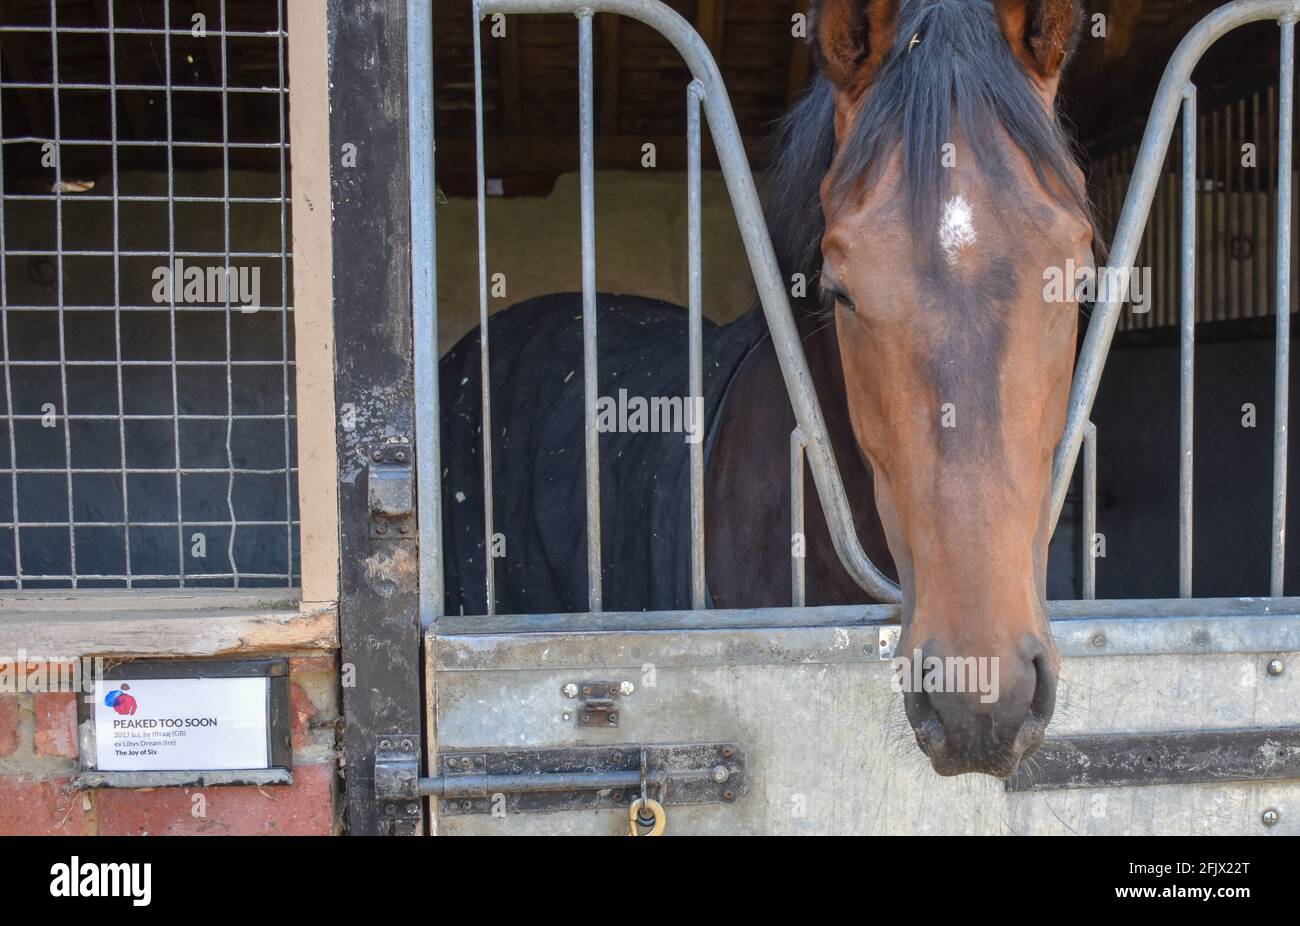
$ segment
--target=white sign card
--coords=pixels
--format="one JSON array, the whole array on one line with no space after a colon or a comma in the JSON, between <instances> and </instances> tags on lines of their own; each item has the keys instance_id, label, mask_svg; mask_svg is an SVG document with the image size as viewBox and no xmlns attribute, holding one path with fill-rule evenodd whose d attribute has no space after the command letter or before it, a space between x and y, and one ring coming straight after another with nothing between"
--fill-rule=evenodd
<instances>
[{"instance_id":1,"label":"white sign card","mask_svg":"<svg viewBox=\"0 0 1300 926\"><path fill-rule=\"evenodd\" d=\"M97 770L103 771L160 771L265 769L270 767L268 725L269 679L265 677L232 678L136 679L98 680L94 708Z\"/></svg>"}]
</instances>

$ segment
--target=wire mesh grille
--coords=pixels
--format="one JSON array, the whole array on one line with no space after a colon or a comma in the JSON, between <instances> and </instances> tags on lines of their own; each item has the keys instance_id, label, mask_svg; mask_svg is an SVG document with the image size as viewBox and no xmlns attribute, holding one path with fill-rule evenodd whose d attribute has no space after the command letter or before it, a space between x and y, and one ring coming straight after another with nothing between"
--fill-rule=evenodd
<instances>
[{"instance_id":1,"label":"wire mesh grille","mask_svg":"<svg viewBox=\"0 0 1300 926\"><path fill-rule=\"evenodd\" d=\"M6 0L0 21L0 306L3 310L3 415L0 443L0 588L292 587L299 578L288 170L286 37L283 5L225 0L34 0Z\"/></svg>"}]
</instances>

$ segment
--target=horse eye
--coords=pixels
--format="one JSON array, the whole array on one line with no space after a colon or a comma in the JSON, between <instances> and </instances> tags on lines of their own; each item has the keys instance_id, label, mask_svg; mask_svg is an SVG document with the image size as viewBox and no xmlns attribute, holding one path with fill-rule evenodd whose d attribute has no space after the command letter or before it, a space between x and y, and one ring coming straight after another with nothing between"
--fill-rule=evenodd
<instances>
[{"instance_id":1,"label":"horse eye","mask_svg":"<svg viewBox=\"0 0 1300 926\"><path fill-rule=\"evenodd\" d=\"M824 302L832 302L836 304L842 304L848 311L856 313L856 307L852 300L844 293L838 289L822 286L822 294ZM831 307L827 304L827 308Z\"/></svg>"}]
</instances>

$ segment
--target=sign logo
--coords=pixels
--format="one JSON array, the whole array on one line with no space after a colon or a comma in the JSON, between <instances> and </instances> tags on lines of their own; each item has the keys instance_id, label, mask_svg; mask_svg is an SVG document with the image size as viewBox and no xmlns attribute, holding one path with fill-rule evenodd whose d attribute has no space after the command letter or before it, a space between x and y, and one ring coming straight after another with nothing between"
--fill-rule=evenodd
<instances>
[{"instance_id":1,"label":"sign logo","mask_svg":"<svg viewBox=\"0 0 1300 926\"><path fill-rule=\"evenodd\" d=\"M105 705L112 708L120 715L135 715L137 708L137 700L128 693L130 686L124 683L120 688L108 692L105 697Z\"/></svg>"}]
</instances>

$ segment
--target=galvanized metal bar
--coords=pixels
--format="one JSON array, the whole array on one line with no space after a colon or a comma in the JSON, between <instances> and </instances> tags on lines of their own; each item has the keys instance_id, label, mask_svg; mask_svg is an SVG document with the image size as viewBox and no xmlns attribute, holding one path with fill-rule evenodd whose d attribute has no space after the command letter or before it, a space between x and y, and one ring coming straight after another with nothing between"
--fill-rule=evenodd
<instances>
[{"instance_id":1,"label":"galvanized metal bar","mask_svg":"<svg viewBox=\"0 0 1300 926\"><path fill-rule=\"evenodd\" d=\"M228 54L228 44L223 34L220 40L220 74L223 93L219 96L220 102L222 142L222 201L223 267L230 269L232 244L230 193L231 189ZM234 587L240 587L241 579L235 557L235 543L238 526L234 505L235 487L233 437L234 421L228 417L226 423L224 448L226 453L227 473L226 504L230 522L227 540L227 555ZM234 412L233 368L232 364L234 335L230 286L225 291L225 359L225 378L227 411ZM223 28L227 22L226 0L219 0L219 12ZM183 519L178 510L178 523ZM180 533L185 534L182 525Z\"/></svg>"},{"instance_id":2,"label":"galvanized metal bar","mask_svg":"<svg viewBox=\"0 0 1300 926\"><path fill-rule=\"evenodd\" d=\"M1297 12L1281 21L1279 100L1277 243L1277 307L1276 316L1272 538L1270 593L1275 596L1283 595L1285 561L1287 482L1291 288L1292 153L1294 93L1295 25Z\"/></svg>"},{"instance_id":3,"label":"galvanized metal bar","mask_svg":"<svg viewBox=\"0 0 1300 926\"><path fill-rule=\"evenodd\" d=\"M808 460L837 553L846 570L865 591L879 601L899 601L899 587L876 568L860 545L849 505L784 286L740 132L720 72L705 43L686 20L665 3L634 0L481 0L478 7L484 13L531 14L570 13L579 8L588 13L612 13L628 16L655 29L674 46L704 90L704 110L780 366L796 420L808 438ZM1300 7L1300 0L1289 5Z\"/></svg>"},{"instance_id":4,"label":"galvanized metal bar","mask_svg":"<svg viewBox=\"0 0 1300 926\"><path fill-rule=\"evenodd\" d=\"M110 147L111 171L114 179L112 192L113 238L114 368L119 417L118 425L120 480L123 502L122 534L123 538L125 583L127 588L134 587L131 545L130 499L127 456L125 401L125 390L123 380L123 362L121 292L121 220L119 196L119 159L117 117L117 71L116 42L112 35L115 22L114 4L107 3L104 10L110 35L108 42L109 60ZM178 564L178 571L185 572L183 555ZM17 461L11 456L11 465L17 468ZM18 521L17 509L14 508L14 521ZM64 412L70 420L70 408ZM0 253L5 252L0 239Z\"/></svg>"},{"instance_id":5,"label":"galvanized metal bar","mask_svg":"<svg viewBox=\"0 0 1300 926\"><path fill-rule=\"evenodd\" d=\"M422 536L419 546L419 602L421 626L427 629L443 611L442 531L436 263L436 195L434 149L433 0L407 0L407 55L411 248L417 517Z\"/></svg>"},{"instance_id":6,"label":"galvanized metal bar","mask_svg":"<svg viewBox=\"0 0 1300 926\"><path fill-rule=\"evenodd\" d=\"M10 510L13 514L12 536L14 547L14 580L16 589L24 588L21 541L21 532L17 524L19 508L17 449L15 427L13 378L11 364L10 339L8 335L8 321L10 309L8 298L8 273L0 273L0 319L4 319L5 327L0 343L4 364L5 416L7 428L7 447L10 466L8 493L10 497ZM4 192L5 188L4 149L0 144L0 198L0 247L0 262L6 252L7 241L5 223ZM3 102L0 98L0 138L3 138L4 120Z\"/></svg>"},{"instance_id":7,"label":"galvanized metal bar","mask_svg":"<svg viewBox=\"0 0 1300 926\"><path fill-rule=\"evenodd\" d=\"M1082 441L1084 426L1089 416L1127 289L1128 271L1137 252L1172 132L1178 117L1184 90L1202 53L1221 36L1243 24L1267 19L1286 20L1292 24L1300 14L1300 0L1234 0L1208 14L1183 38L1167 66L1156 95L1132 175L1130 187L1111 248L1112 262L1123 285L1096 304L1080 353L1074 379L1064 432L1053 461L1053 528L1060 515ZM1279 213L1280 224L1285 211Z\"/></svg>"},{"instance_id":8,"label":"galvanized metal bar","mask_svg":"<svg viewBox=\"0 0 1300 926\"><path fill-rule=\"evenodd\" d=\"M882 631L898 630L898 607L889 605L607 613L603 615L567 614L500 616L493 618L449 616L440 620L436 667L439 672L474 672L548 667L579 671L638 670L647 661L662 669L691 665L879 663L878 647ZM1063 658L1082 658L1170 654L1196 656L1218 653L1284 654L1300 652L1300 599L1292 598L1053 601L1046 606L1052 634Z\"/></svg>"},{"instance_id":9,"label":"galvanized metal bar","mask_svg":"<svg viewBox=\"0 0 1300 926\"><path fill-rule=\"evenodd\" d=\"M495 588L493 546L494 523L492 442L487 259L486 242L486 193L482 74L481 21L485 12L476 1L473 12L473 46L475 113L477 240L479 296L480 384L480 398L482 430L484 521L485 614L495 614Z\"/></svg>"},{"instance_id":10,"label":"galvanized metal bar","mask_svg":"<svg viewBox=\"0 0 1300 926\"><path fill-rule=\"evenodd\" d=\"M691 81L687 91L688 284L688 327L689 401L685 414L691 416L695 429L690 447L691 573L692 608L704 609L707 596L704 521L704 439L706 428L702 365L703 356L701 173L701 105L705 91L700 81Z\"/></svg>"},{"instance_id":11,"label":"galvanized metal bar","mask_svg":"<svg viewBox=\"0 0 1300 926\"><path fill-rule=\"evenodd\" d=\"M599 434L596 425L598 394L597 320L594 179L594 78L592 24L593 10L585 7L576 11L579 28L579 97L581 247L583 310L584 400L587 545L589 611L599 613L602 609Z\"/></svg>"},{"instance_id":12,"label":"galvanized metal bar","mask_svg":"<svg viewBox=\"0 0 1300 926\"><path fill-rule=\"evenodd\" d=\"M792 605L803 608L806 604L806 546L805 523L805 486L804 471L806 456L807 440L801 429L797 427L791 432L790 445L790 494ZM796 554L796 544L800 550Z\"/></svg>"},{"instance_id":13,"label":"galvanized metal bar","mask_svg":"<svg viewBox=\"0 0 1300 926\"><path fill-rule=\"evenodd\" d=\"M1096 596L1096 558L1097 451L1096 426L1090 421L1085 425L1084 441L1083 484L1082 488L1083 504L1082 597L1086 600L1093 600Z\"/></svg>"},{"instance_id":14,"label":"galvanized metal bar","mask_svg":"<svg viewBox=\"0 0 1300 926\"><path fill-rule=\"evenodd\" d=\"M58 40L59 31L56 0L50 0L50 28L53 107L52 121L54 130L55 206L56 261L57 327L57 341L59 365L60 405L59 411L65 418L60 423L63 434L65 484L67 496L68 528L71 586L76 589L79 583L74 507L73 462L70 425L66 418L69 409L67 375L67 349L64 311L65 293L65 262L62 255L64 236L63 182L61 140L61 104L59 78L60 66ZM16 509L14 515L16 521L20 516Z\"/></svg>"},{"instance_id":15,"label":"galvanized metal bar","mask_svg":"<svg viewBox=\"0 0 1300 926\"><path fill-rule=\"evenodd\" d=\"M494 794L523 794L570 791L635 790L639 788L642 780L640 770L595 770L591 771L562 771L543 774L475 774L441 775L420 778L418 782L419 795L455 799L459 798L488 797ZM645 778L647 786L656 789L669 778L668 772L660 769L648 769Z\"/></svg>"},{"instance_id":16,"label":"galvanized metal bar","mask_svg":"<svg viewBox=\"0 0 1300 926\"><path fill-rule=\"evenodd\" d=\"M1180 332L1180 447L1179 470L1179 596L1186 598L1192 596L1193 562L1193 466L1194 398L1194 345L1196 314L1195 270L1196 266L1196 165L1197 89L1190 82L1184 89L1182 124L1181 203Z\"/></svg>"}]
</instances>

